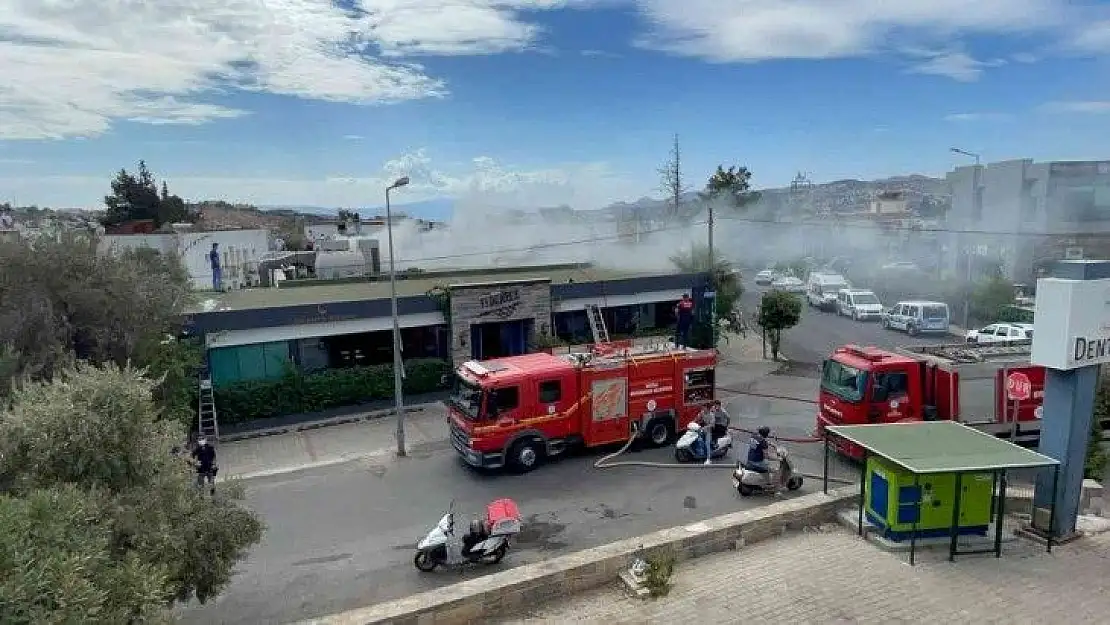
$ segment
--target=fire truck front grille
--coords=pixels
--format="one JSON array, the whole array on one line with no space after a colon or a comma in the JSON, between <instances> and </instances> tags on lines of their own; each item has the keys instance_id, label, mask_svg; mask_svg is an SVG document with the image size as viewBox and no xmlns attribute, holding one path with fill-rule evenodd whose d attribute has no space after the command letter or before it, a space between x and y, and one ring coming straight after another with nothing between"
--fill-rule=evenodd
<instances>
[{"instance_id":1,"label":"fire truck front grille","mask_svg":"<svg viewBox=\"0 0 1110 625\"><path fill-rule=\"evenodd\" d=\"M451 424L450 431L452 443L455 448L461 450L469 449L470 445L470 440L466 433L453 422Z\"/></svg>"}]
</instances>

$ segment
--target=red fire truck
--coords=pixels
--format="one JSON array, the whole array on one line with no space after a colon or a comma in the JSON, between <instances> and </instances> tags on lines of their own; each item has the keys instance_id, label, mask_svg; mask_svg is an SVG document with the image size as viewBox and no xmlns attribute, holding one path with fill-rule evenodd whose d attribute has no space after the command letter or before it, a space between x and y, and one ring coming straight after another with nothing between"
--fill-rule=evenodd
<instances>
[{"instance_id":1,"label":"red fire truck","mask_svg":"<svg viewBox=\"0 0 1110 625\"><path fill-rule=\"evenodd\" d=\"M596 346L591 352L560 355L537 353L479 362L467 360L456 371L452 396L447 402L452 445L468 464L482 468L510 468L524 473L544 460L574 449L626 442L637 431L647 445L665 446L679 429L685 427L715 395L716 352L666 346L634 348L628 343Z\"/></svg>"},{"instance_id":2,"label":"red fire truck","mask_svg":"<svg viewBox=\"0 0 1110 625\"><path fill-rule=\"evenodd\" d=\"M837 349L823 364L818 401L817 432L823 436L825 426L929 420L955 420L1022 445L1034 445L1039 441L1045 374L1044 367L1030 365L1030 344L980 345L962 343L903 347L893 351L849 345ZM1007 380L1018 379L1029 384L1017 394L1028 396L1015 400L1007 390ZM854 458L861 458L863 451L843 442L837 451Z\"/></svg>"}]
</instances>

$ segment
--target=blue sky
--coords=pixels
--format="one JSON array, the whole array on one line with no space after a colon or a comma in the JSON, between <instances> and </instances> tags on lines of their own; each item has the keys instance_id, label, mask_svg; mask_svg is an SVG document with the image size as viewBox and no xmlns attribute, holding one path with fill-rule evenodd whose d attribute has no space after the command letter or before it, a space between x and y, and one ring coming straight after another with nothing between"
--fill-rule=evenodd
<instances>
[{"instance_id":1,"label":"blue sky","mask_svg":"<svg viewBox=\"0 0 1110 625\"><path fill-rule=\"evenodd\" d=\"M718 163L748 165L758 186L783 186L800 169L818 181L915 173L940 174L961 162L949 146L981 153L986 161L1027 157L1043 160L1106 158L1110 115L1107 56L1110 51L1110 4L1059 0L900 0L343 0L166 0L138 10L126 0L75 0L66 12L51 11L37 0L13 0L0 18L0 201L61 206L96 206L113 171L144 158L180 195L273 205L367 206L380 204L383 186L400 174L414 179L396 201L527 206L567 203L582 209L659 193L657 169L667 156L672 134L680 134L689 185L698 187Z\"/></svg>"}]
</instances>

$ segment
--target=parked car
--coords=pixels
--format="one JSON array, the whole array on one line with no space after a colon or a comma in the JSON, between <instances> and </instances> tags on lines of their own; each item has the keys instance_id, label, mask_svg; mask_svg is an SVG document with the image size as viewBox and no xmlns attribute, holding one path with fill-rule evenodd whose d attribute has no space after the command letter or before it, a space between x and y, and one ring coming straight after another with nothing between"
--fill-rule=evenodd
<instances>
[{"instance_id":1,"label":"parked car","mask_svg":"<svg viewBox=\"0 0 1110 625\"><path fill-rule=\"evenodd\" d=\"M994 323L977 330L968 330L966 334L966 342L981 344L1004 343L1018 341L1033 340L1033 325L1024 323Z\"/></svg>"},{"instance_id":2,"label":"parked car","mask_svg":"<svg viewBox=\"0 0 1110 625\"><path fill-rule=\"evenodd\" d=\"M792 293L804 293L806 289L806 285L799 279L791 276L777 277L771 284L771 288Z\"/></svg>"},{"instance_id":3,"label":"parked car","mask_svg":"<svg viewBox=\"0 0 1110 625\"><path fill-rule=\"evenodd\" d=\"M882 317L882 324L885 328L905 331L912 336L921 333L947 333L949 329L950 317L948 306L944 302L926 301L905 301L896 304L885 312Z\"/></svg>"},{"instance_id":4,"label":"parked car","mask_svg":"<svg viewBox=\"0 0 1110 625\"><path fill-rule=\"evenodd\" d=\"M836 308L838 315L848 316L857 321L872 320L880 319L883 314L883 308L881 302L872 290L861 289L842 289L838 292Z\"/></svg>"},{"instance_id":5,"label":"parked car","mask_svg":"<svg viewBox=\"0 0 1110 625\"><path fill-rule=\"evenodd\" d=\"M813 272L809 276L806 287L806 297L809 305L827 311L837 311L838 292L843 289L851 288L848 282L841 274Z\"/></svg>"},{"instance_id":6,"label":"parked car","mask_svg":"<svg viewBox=\"0 0 1110 625\"><path fill-rule=\"evenodd\" d=\"M763 270L757 273L755 277L755 284L762 286L768 286L772 284L777 277L774 271L767 269L769 270Z\"/></svg>"}]
</instances>

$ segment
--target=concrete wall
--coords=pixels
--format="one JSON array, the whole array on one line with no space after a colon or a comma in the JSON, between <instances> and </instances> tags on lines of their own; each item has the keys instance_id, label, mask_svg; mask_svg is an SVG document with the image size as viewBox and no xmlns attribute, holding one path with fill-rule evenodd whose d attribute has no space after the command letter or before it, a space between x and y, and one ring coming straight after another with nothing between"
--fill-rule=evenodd
<instances>
[{"instance_id":1,"label":"concrete wall","mask_svg":"<svg viewBox=\"0 0 1110 625\"><path fill-rule=\"evenodd\" d=\"M453 363L458 364L471 359L471 326L475 324L535 319L534 331L545 334L550 332L552 308L550 279L466 285L450 285L452 355Z\"/></svg>"},{"instance_id":2,"label":"concrete wall","mask_svg":"<svg viewBox=\"0 0 1110 625\"><path fill-rule=\"evenodd\" d=\"M858 487L846 487L825 493L814 493L680 527L672 528L489 575L368 608L308 621L301 625L457 625L487 622L497 618L524 613L546 602L573 595L614 582L636 557L664 551L671 551L679 561L733 549L781 535L786 531L817 525L832 520L837 511L858 499ZM739 592L743 590L722 588L720 592ZM799 563L799 574L804 574L804 563Z\"/></svg>"}]
</instances>

